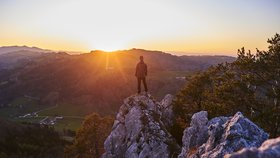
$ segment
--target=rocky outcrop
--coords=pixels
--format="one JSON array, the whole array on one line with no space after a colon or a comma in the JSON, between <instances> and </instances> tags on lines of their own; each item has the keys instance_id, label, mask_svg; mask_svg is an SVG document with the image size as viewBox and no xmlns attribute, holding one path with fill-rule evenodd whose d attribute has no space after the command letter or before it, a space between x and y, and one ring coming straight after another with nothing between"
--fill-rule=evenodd
<instances>
[{"instance_id":1,"label":"rocky outcrop","mask_svg":"<svg viewBox=\"0 0 280 158\"><path fill-rule=\"evenodd\" d=\"M105 151L102 158L151 158L149 157L158 158L165 158L172 157L179 154L178 153L180 149L174 138L171 135L166 129L166 127L162 120L162 113L166 114L164 118L170 117L170 113L166 111L167 108L171 102L168 98L172 98L169 96L165 97L165 99L161 103L157 102L149 95L135 95L125 99L123 104L120 108L113 126L112 131L104 143Z\"/></svg>"},{"instance_id":2,"label":"rocky outcrop","mask_svg":"<svg viewBox=\"0 0 280 158\"><path fill-rule=\"evenodd\" d=\"M167 128L171 128L173 126L174 120L174 115L172 105L172 101L174 98L172 95L168 94L164 97L160 103L161 110L162 116L161 114L161 119Z\"/></svg>"},{"instance_id":3,"label":"rocky outcrop","mask_svg":"<svg viewBox=\"0 0 280 158\"><path fill-rule=\"evenodd\" d=\"M252 147L254 148L249 148L243 149L240 151L236 153L230 154L225 156L225 158L279 158L280 156L280 137L274 139L270 139L266 141L258 148Z\"/></svg>"},{"instance_id":4,"label":"rocky outcrop","mask_svg":"<svg viewBox=\"0 0 280 158\"><path fill-rule=\"evenodd\" d=\"M183 141L183 146L181 154L178 156L181 158L185 157L198 158L222 158L226 154L235 152L244 148L258 147L268 138L268 134L261 129L248 119L243 116L240 112L236 113L233 117L220 117L214 118L209 121L208 122L206 110L193 115L192 119L191 126L187 128L184 132Z\"/></svg>"},{"instance_id":5,"label":"rocky outcrop","mask_svg":"<svg viewBox=\"0 0 280 158\"><path fill-rule=\"evenodd\" d=\"M183 135L181 153L180 148L176 141L168 131L173 126L174 114L172 108L173 95L166 95L164 99L160 102L155 101L151 95L148 94L140 95L134 95L125 99L123 104L120 108L110 134L107 138L104 144L105 152L102 157L105 158L168 158L172 157L187 158L221 158L225 156L228 158L279 157L280 153L280 138L271 140L267 140L268 134L248 119L243 116L239 111L233 117L218 117L208 120L207 111L201 111L193 115L190 126L185 129Z\"/></svg>"}]
</instances>

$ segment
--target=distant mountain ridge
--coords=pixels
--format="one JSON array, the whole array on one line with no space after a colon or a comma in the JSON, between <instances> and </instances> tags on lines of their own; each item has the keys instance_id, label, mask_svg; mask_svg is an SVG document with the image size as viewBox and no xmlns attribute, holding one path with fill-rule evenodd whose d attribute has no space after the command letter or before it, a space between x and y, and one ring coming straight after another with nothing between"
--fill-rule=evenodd
<instances>
[{"instance_id":1,"label":"distant mountain ridge","mask_svg":"<svg viewBox=\"0 0 280 158\"><path fill-rule=\"evenodd\" d=\"M36 52L27 50L18 50L20 51L15 51L2 54L0 54L0 70L3 69L12 69L22 65L32 60L37 57L41 56L44 53L40 52Z\"/></svg>"},{"instance_id":2,"label":"distant mountain ridge","mask_svg":"<svg viewBox=\"0 0 280 158\"><path fill-rule=\"evenodd\" d=\"M130 66L136 62L137 62L139 56L144 56L146 62L149 63L149 66L158 69L168 70L175 71L197 71L205 69L212 65L214 65L225 62L231 62L235 61L236 57L215 55L211 56L187 56L189 55L180 56L160 51L154 51L142 49L138 49L134 48L133 49L127 50L114 51L113 53L118 54L119 58L127 58L126 62L128 62L132 61L133 63L126 65ZM105 53L101 51L91 51L91 53L89 54L83 54L85 55L89 55L93 53ZM132 55L134 58L134 60L131 59Z\"/></svg>"},{"instance_id":3,"label":"distant mountain ridge","mask_svg":"<svg viewBox=\"0 0 280 158\"><path fill-rule=\"evenodd\" d=\"M4 46L0 47L0 55L3 54L12 52L26 50L24 51L39 52L52 52L52 51L47 49L43 49L36 47L20 46Z\"/></svg>"}]
</instances>

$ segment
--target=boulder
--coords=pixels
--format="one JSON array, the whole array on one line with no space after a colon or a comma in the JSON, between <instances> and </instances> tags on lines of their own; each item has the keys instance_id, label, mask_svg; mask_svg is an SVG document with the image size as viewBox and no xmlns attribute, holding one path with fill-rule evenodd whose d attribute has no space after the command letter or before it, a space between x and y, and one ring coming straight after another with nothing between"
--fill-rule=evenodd
<instances>
[{"instance_id":1,"label":"boulder","mask_svg":"<svg viewBox=\"0 0 280 158\"><path fill-rule=\"evenodd\" d=\"M203 111L193 115L192 120L190 127L186 128L183 138L183 146L182 151L179 157L202 158L222 158L224 155L238 151L244 148L258 147L268 138L268 134L248 119L243 116L241 112L237 112L233 117L217 117L212 119L208 122L207 116L207 112Z\"/></svg>"},{"instance_id":2,"label":"boulder","mask_svg":"<svg viewBox=\"0 0 280 158\"><path fill-rule=\"evenodd\" d=\"M149 95L136 95L126 98L118 113L111 132L107 138L104 144L105 152L102 157L106 158L164 158L173 157L174 155L178 155L180 148L173 137L167 130L164 124L160 119L162 114L161 108L161 104L155 100Z\"/></svg>"},{"instance_id":3,"label":"boulder","mask_svg":"<svg viewBox=\"0 0 280 158\"><path fill-rule=\"evenodd\" d=\"M280 137L278 137L278 138L266 140L259 148L254 147L252 148L247 148L243 149L238 152L226 155L225 158L279 158L280 156Z\"/></svg>"},{"instance_id":4,"label":"boulder","mask_svg":"<svg viewBox=\"0 0 280 158\"><path fill-rule=\"evenodd\" d=\"M183 138L183 145L181 155L180 153L179 158L183 158L187 157L187 153L189 152L189 149L198 147L204 143L205 143L208 137L207 130L208 132L208 125L207 127L208 120L207 115L208 115L206 111L200 111L202 112L195 113L192 117L191 123L190 127L189 127L184 130Z\"/></svg>"}]
</instances>

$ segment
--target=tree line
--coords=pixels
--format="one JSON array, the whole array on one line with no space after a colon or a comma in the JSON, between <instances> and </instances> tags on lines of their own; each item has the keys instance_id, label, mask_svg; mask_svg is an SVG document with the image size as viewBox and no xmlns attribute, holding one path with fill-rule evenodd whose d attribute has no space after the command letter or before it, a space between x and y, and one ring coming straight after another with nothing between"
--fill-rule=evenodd
<instances>
[{"instance_id":1,"label":"tree line","mask_svg":"<svg viewBox=\"0 0 280 158\"><path fill-rule=\"evenodd\" d=\"M267 50L260 50L256 49L256 52L247 51L243 48L239 49L237 60L231 63L225 63L210 67L208 70L199 73L191 77L186 85L181 89L173 103L175 115L175 125L171 130L179 142L183 132L183 129L190 123L192 114L199 111L204 110L208 111L209 117L212 118L218 116L229 116L234 114L238 111L240 111L247 117L257 124L270 134L270 137L275 137L280 135L280 51L280 38L279 34L277 34L267 41L269 45Z\"/></svg>"}]
</instances>

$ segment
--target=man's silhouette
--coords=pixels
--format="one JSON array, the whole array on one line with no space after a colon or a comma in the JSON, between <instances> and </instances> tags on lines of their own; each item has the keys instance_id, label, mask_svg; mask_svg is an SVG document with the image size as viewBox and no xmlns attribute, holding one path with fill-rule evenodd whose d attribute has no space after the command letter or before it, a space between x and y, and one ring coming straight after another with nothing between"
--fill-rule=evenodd
<instances>
[{"instance_id":1,"label":"man's silhouette","mask_svg":"<svg viewBox=\"0 0 280 158\"><path fill-rule=\"evenodd\" d=\"M140 62L137 64L136 69L135 76L137 77L138 85L138 95L141 91L141 82L142 80L144 85L145 91L146 92L148 91L146 82L147 70L147 66L144 62L144 60L143 56L140 56Z\"/></svg>"}]
</instances>

